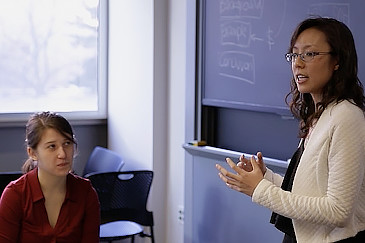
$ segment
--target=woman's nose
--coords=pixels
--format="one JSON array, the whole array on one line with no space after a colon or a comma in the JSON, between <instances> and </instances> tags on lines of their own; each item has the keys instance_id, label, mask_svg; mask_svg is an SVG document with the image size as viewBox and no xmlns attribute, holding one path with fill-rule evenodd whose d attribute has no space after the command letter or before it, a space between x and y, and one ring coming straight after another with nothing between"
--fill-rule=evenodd
<instances>
[{"instance_id":1,"label":"woman's nose","mask_svg":"<svg viewBox=\"0 0 365 243\"><path fill-rule=\"evenodd\" d=\"M297 56L292 63L292 66L295 67L303 67L305 64L306 63L302 60L300 56Z\"/></svg>"},{"instance_id":2,"label":"woman's nose","mask_svg":"<svg viewBox=\"0 0 365 243\"><path fill-rule=\"evenodd\" d=\"M58 152L58 158L65 158L66 154L65 150L63 146L60 146L57 152Z\"/></svg>"}]
</instances>

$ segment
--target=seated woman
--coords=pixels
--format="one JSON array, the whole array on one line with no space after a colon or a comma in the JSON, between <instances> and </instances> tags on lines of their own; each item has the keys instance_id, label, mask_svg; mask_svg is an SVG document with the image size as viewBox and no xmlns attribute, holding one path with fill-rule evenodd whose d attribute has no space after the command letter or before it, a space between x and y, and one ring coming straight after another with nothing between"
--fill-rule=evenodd
<instances>
[{"instance_id":1,"label":"seated woman","mask_svg":"<svg viewBox=\"0 0 365 243\"><path fill-rule=\"evenodd\" d=\"M10 183L5 189L0 200L0 242L25 242L90 243L99 242L99 230L100 218L98 197L90 182L71 173L76 144L72 127L65 118L57 114L49 112L35 113L29 120L26 126L26 139L28 159L23 166L25 174L17 180Z\"/></svg>"}]
</instances>

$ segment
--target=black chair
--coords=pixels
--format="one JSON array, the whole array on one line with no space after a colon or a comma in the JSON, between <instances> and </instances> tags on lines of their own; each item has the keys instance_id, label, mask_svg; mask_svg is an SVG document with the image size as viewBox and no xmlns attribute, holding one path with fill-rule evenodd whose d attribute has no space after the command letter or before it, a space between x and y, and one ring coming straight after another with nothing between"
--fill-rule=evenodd
<instances>
[{"instance_id":1,"label":"black chair","mask_svg":"<svg viewBox=\"0 0 365 243\"><path fill-rule=\"evenodd\" d=\"M87 177L87 173L88 174L96 172L100 173L101 172L113 172L120 171L124 164L124 162L121 156L117 153L109 149L98 146L96 146L93 150L89 157L84 169L83 173L83 177Z\"/></svg>"},{"instance_id":2,"label":"black chair","mask_svg":"<svg viewBox=\"0 0 365 243\"><path fill-rule=\"evenodd\" d=\"M24 174L20 171L16 171L14 172L0 172L0 196L5 188L10 182L19 178Z\"/></svg>"},{"instance_id":3,"label":"black chair","mask_svg":"<svg viewBox=\"0 0 365 243\"><path fill-rule=\"evenodd\" d=\"M88 178L97 192L99 197L101 213L100 240L110 242L121 239L130 238L132 243L134 242L135 234L144 237L150 237L152 243L155 243L153 228L154 223L153 218L153 213L146 208L149 193L153 177L153 172L148 170L141 170L137 171L132 171L97 173L89 174ZM151 232L145 233L142 226L148 226Z\"/></svg>"}]
</instances>

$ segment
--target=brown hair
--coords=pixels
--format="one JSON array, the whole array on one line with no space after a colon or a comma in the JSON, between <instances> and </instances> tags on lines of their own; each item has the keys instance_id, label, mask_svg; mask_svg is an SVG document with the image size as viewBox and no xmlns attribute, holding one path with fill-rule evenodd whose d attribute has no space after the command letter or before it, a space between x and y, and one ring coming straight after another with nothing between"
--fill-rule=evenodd
<instances>
[{"instance_id":1,"label":"brown hair","mask_svg":"<svg viewBox=\"0 0 365 243\"><path fill-rule=\"evenodd\" d=\"M299 137L303 138L307 136L308 131L316 119L318 119L326 107L332 102L339 102L343 100L348 100L356 105L364 111L365 101L363 87L358 77L358 60L353 36L349 28L343 23L335 19L318 17L307 19L300 23L294 32L291 39L289 50L291 53L300 34L305 30L311 28L315 28L324 33L331 48L331 55L337 59L339 67L333 74L331 78L323 89L322 100L318 103L316 108L310 93L305 93L301 94L298 90L294 76L291 81L291 92L287 95L286 100L289 105L291 111L295 117L300 119L300 126ZM288 102L289 95L293 99Z\"/></svg>"},{"instance_id":2,"label":"brown hair","mask_svg":"<svg viewBox=\"0 0 365 243\"><path fill-rule=\"evenodd\" d=\"M26 146L30 148L35 150L39 143L44 132L47 128L51 128L56 130L62 135L77 145L76 139L74 138L74 134L71 126L69 122L62 116L52 112L39 112L41 113L36 113L31 116L26 125ZM37 162L32 159L33 158L28 158L24 163L21 170L25 173L37 167Z\"/></svg>"}]
</instances>

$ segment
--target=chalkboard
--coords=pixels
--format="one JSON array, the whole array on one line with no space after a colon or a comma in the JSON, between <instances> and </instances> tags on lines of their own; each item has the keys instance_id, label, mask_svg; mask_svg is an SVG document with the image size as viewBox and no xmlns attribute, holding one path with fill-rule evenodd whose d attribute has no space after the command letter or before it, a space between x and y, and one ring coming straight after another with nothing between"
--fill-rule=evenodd
<instances>
[{"instance_id":1,"label":"chalkboard","mask_svg":"<svg viewBox=\"0 0 365 243\"><path fill-rule=\"evenodd\" d=\"M200 77L202 96L202 105L278 113L282 115L290 114L284 98L290 90L291 67L284 57L288 50L291 35L297 25L304 19L310 16L332 17L344 22L351 30L354 36L359 60L359 78L364 84L365 80L364 73L365 64L364 55L365 31L363 27L365 20L365 0L346 1L328 0L243 0L201 0L199 4L200 10L200 45L199 49L200 57Z\"/></svg>"}]
</instances>

